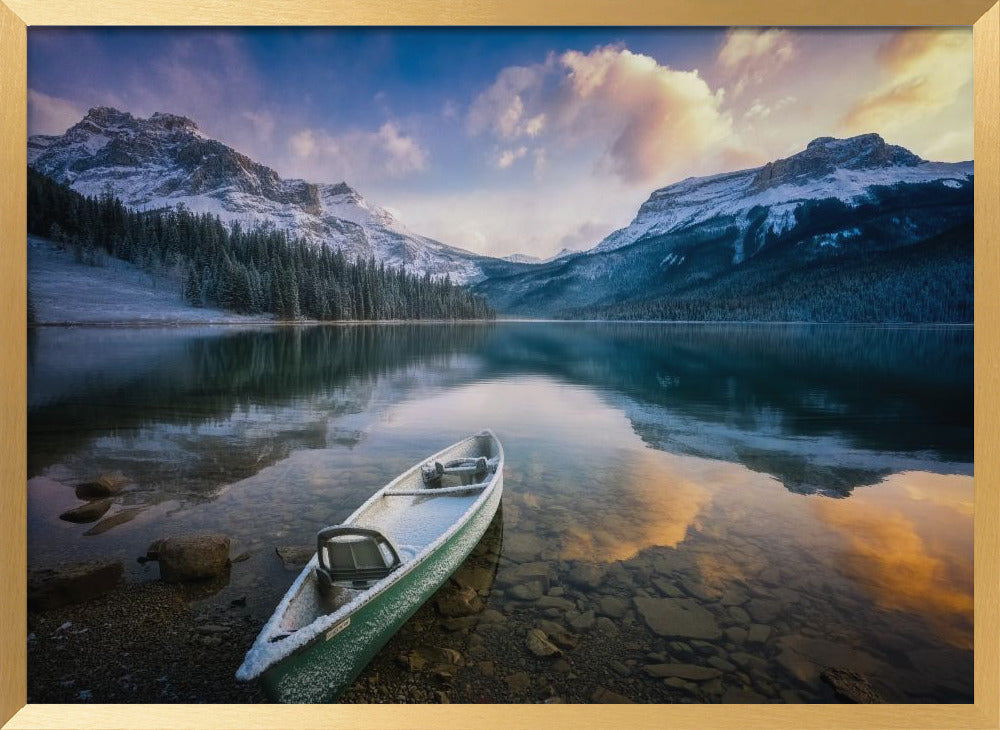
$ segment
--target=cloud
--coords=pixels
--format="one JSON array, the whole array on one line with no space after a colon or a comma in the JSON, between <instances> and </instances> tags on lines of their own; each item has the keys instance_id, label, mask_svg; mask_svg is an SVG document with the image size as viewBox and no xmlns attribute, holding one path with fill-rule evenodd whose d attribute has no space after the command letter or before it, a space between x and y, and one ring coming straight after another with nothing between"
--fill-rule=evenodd
<instances>
[{"instance_id":1,"label":"cloud","mask_svg":"<svg viewBox=\"0 0 1000 730\"><path fill-rule=\"evenodd\" d=\"M947 641L963 648L972 648L973 594L972 557L972 517L973 493L971 477L912 472L891 475L883 483L858 492L845 500L816 500L813 505L824 523L843 538L838 569L870 593L878 605L884 608L914 613L927 619Z\"/></svg>"},{"instance_id":2,"label":"cloud","mask_svg":"<svg viewBox=\"0 0 1000 730\"><path fill-rule=\"evenodd\" d=\"M28 135L42 134L55 135L64 133L67 129L83 118L84 112L71 102L66 100L51 96L29 88L27 99L28 109Z\"/></svg>"},{"instance_id":3,"label":"cloud","mask_svg":"<svg viewBox=\"0 0 1000 730\"><path fill-rule=\"evenodd\" d=\"M965 29L905 29L893 36L878 50L877 59L885 77L880 85L852 105L840 122L841 131L848 133L874 131L893 133L944 109L955 102L959 95L972 81L972 34Z\"/></svg>"},{"instance_id":4,"label":"cloud","mask_svg":"<svg viewBox=\"0 0 1000 730\"><path fill-rule=\"evenodd\" d=\"M255 136L261 141L269 141L272 137L276 126L276 122L272 114L266 111L260 110L256 111L244 111L240 116L249 122Z\"/></svg>"},{"instance_id":5,"label":"cloud","mask_svg":"<svg viewBox=\"0 0 1000 730\"><path fill-rule=\"evenodd\" d=\"M796 51L791 34L787 30L778 29L734 28L728 32L716 59L717 65L734 81L733 92L737 96L750 86L759 84L770 75L784 66L795 57Z\"/></svg>"},{"instance_id":6,"label":"cloud","mask_svg":"<svg viewBox=\"0 0 1000 730\"><path fill-rule=\"evenodd\" d=\"M542 169L555 149L566 151L596 150L595 170L634 183L648 183L710 167L726 147L736 144L732 135L732 118L722 110L723 93L713 91L697 71L680 71L661 65L649 56L634 53L620 46L603 46L586 53L572 50L534 65L505 68L474 101L467 116L467 130L474 136L488 134L505 143L533 139L547 139L546 154L536 158L536 170Z\"/></svg>"},{"instance_id":7,"label":"cloud","mask_svg":"<svg viewBox=\"0 0 1000 730\"><path fill-rule=\"evenodd\" d=\"M356 130L337 135L311 129L302 129L289 137L287 145L296 163L296 168L312 178L328 181L336 179L356 180L399 179L426 169L430 153L413 138L402 133L396 121L387 121L376 131Z\"/></svg>"},{"instance_id":8,"label":"cloud","mask_svg":"<svg viewBox=\"0 0 1000 730\"><path fill-rule=\"evenodd\" d=\"M509 168L515 161L523 157L527 154L528 150L526 146L521 146L516 149L508 149L502 150L497 160L497 167L501 169Z\"/></svg>"}]
</instances>

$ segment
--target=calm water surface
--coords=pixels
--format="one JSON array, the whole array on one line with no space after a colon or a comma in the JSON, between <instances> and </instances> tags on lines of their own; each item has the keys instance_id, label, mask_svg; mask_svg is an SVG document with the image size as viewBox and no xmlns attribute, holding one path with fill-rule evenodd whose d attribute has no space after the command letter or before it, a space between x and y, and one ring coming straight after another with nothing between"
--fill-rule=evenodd
<instances>
[{"instance_id":1,"label":"calm water surface","mask_svg":"<svg viewBox=\"0 0 1000 730\"><path fill-rule=\"evenodd\" d=\"M29 474L67 482L118 469L135 481L100 522L86 526L62 522L57 515L78 503L69 487L38 479L29 486L29 567L94 557L122 559L132 580L154 579L157 568L134 561L156 537L186 530L218 530L233 537L233 554L250 553L208 603L248 596L248 611L262 623L297 574L284 568L273 547L311 543L318 528L344 520L373 491L421 458L485 426L497 432L507 451L504 503L485 550L490 580L479 589L491 620L437 625L419 638L428 645L458 646L465 660L450 679L451 701L508 700L473 689L489 658L489 676L517 697L513 674L527 672L537 696L587 702L599 687L638 701L834 701L834 693L820 675L829 666L864 676L888 701L972 701L973 337L969 328L541 323L231 329L40 329L29 343ZM563 658L536 658L525 646L526 631L539 626L564 639Z\"/></svg>"}]
</instances>

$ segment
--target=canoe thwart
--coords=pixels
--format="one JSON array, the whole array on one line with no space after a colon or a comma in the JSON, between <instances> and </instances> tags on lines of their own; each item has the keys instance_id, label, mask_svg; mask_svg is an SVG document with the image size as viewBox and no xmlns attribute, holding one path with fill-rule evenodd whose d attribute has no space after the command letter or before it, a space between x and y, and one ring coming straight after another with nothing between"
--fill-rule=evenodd
<instances>
[{"instance_id":1,"label":"canoe thwart","mask_svg":"<svg viewBox=\"0 0 1000 730\"><path fill-rule=\"evenodd\" d=\"M488 481L486 482L463 485L458 485L450 487L389 490L383 492L383 496L421 496L430 497L451 495L458 494L465 494L481 490L489 486L492 482Z\"/></svg>"}]
</instances>

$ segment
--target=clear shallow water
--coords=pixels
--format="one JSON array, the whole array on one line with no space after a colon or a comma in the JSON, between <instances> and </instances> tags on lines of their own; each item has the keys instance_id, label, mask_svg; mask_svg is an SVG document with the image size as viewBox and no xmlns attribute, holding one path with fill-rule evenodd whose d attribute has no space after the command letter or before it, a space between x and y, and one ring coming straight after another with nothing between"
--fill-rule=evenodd
<instances>
[{"instance_id":1,"label":"clear shallow water","mask_svg":"<svg viewBox=\"0 0 1000 730\"><path fill-rule=\"evenodd\" d=\"M155 538L178 531L213 530L233 536L233 554L250 553L208 603L247 596L249 612L263 622L297 573L284 569L273 547L310 543L318 528L344 519L374 490L425 456L487 425L500 436L507 454L501 540L484 604L505 616L501 629L487 621L456 633L437 627L419 637L426 645L457 645L466 658L452 684L451 701L483 700L478 666L489 657L496 680L526 670L537 691L585 702L599 686L639 701L831 701L835 695L819 674L828 666L864 675L887 701L970 701L972 696L972 330L960 328L542 323L239 329L43 329L34 332L29 347L29 476L45 475L66 483L119 469L135 482L96 526L59 521L59 513L78 504L71 487L36 481L29 486L29 568L97 556L124 560L131 579L153 578L157 568L134 562ZM559 623L574 639L561 660L535 658L524 646L527 630Z\"/></svg>"}]
</instances>

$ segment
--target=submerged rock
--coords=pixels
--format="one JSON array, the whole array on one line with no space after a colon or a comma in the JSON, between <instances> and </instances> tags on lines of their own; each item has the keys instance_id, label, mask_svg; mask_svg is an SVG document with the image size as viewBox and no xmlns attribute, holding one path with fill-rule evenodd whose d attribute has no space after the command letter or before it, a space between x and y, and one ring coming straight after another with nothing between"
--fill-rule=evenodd
<instances>
[{"instance_id":1,"label":"submerged rock","mask_svg":"<svg viewBox=\"0 0 1000 730\"><path fill-rule=\"evenodd\" d=\"M672 599L636 597L634 602L639 613L651 630L662 636L714 640L720 638L722 633L713 614L700 606L695 601L687 599Z\"/></svg>"},{"instance_id":2,"label":"submerged rock","mask_svg":"<svg viewBox=\"0 0 1000 730\"><path fill-rule=\"evenodd\" d=\"M510 596L518 600L529 601L535 601L544 594L544 590L542 582L538 580L533 580L529 582L512 586L509 591Z\"/></svg>"},{"instance_id":3,"label":"submerged rock","mask_svg":"<svg viewBox=\"0 0 1000 730\"><path fill-rule=\"evenodd\" d=\"M75 489L77 497L81 499L91 499L112 496L121 492L130 481L122 472L113 472L101 475L95 480L78 484Z\"/></svg>"},{"instance_id":4,"label":"submerged rock","mask_svg":"<svg viewBox=\"0 0 1000 730\"><path fill-rule=\"evenodd\" d=\"M596 618L593 610L588 611L577 615L572 616L569 620L570 627L577 632L583 632L588 630L594 626Z\"/></svg>"},{"instance_id":5,"label":"submerged rock","mask_svg":"<svg viewBox=\"0 0 1000 730\"><path fill-rule=\"evenodd\" d=\"M747 641L750 643L765 643L771 634L771 629L769 626L761 624L752 624L749 628L747 636Z\"/></svg>"},{"instance_id":6,"label":"submerged rock","mask_svg":"<svg viewBox=\"0 0 1000 730\"><path fill-rule=\"evenodd\" d=\"M591 702L602 704L634 704L634 701L620 694L603 687L597 687L590 698Z\"/></svg>"},{"instance_id":7,"label":"submerged rock","mask_svg":"<svg viewBox=\"0 0 1000 730\"><path fill-rule=\"evenodd\" d=\"M532 629L527 632L526 643L528 648L534 655L540 657L557 656L562 654L560 649L550 642L545 632L539 629Z\"/></svg>"},{"instance_id":8,"label":"submerged rock","mask_svg":"<svg viewBox=\"0 0 1000 730\"><path fill-rule=\"evenodd\" d=\"M580 588L587 589L594 589L600 586L604 579L607 573L606 567L590 564L578 564L571 570L567 576L567 581L571 584Z\"/></svg>"},{"instance_id":9,"label":"submerged rock","mask_svg":"<svg viewBox=\"0 0 1000 730\"><path fill-rule=\"evenodd\" d=\"M69 510L59 515L60 520L76 523L87 523L94 522L104 515L112 505L111 499L102 499L95 501L89 502Z\"/></svg>"},{"instance_id":10,"label":"submerged rock","mask_svg":"<svg viewBox=\"0 0 1000 730\"><path fill-rule=\"evenodd\" d=\"M882 703L887 702L864 676L846 669L828 668L821 673L821 678L832 686L837 697L846 702L863 704Z\"/></svg>"},{"instance_id":11,"label":"submerged rock","mask_svg":"<svg viewBox=\"0 0 1000 730\"><path fill-rule=\"evenodd\" d=\"M94 536L102 534L116 527L129 522L145 510L145 507L134 507L123 509L102 519L91 527L91 528L82 534L85 536Z\"/></svg>"},{"instance_id":12,"label":"submerged rock","mask_svg":"<svg viewBox=\"0 0 1000 730\"><path fill-rule=\"evenodd\" d=\"M613 596L604 596L600 599L598 610L602 615L614 618L622 618L625 614L628 608L628 604L623 600Z\"/></svg>"},{"instance_id":13,"label":"submerged rock","mask_svg":"<svg viewBox=\"0 0 1000 730\"><path fill-rule=\"evenodd\" d=\"M651 676L660 678L673 677L695 681L706 681L720 676L722 672L717 669L698 665L678 663L664 663L645 666L645 672Z\"/></svg>"},{"instance_id":14,"label":"submerged rock","mask_svg":"<svg viewBox=\"0 0 1000 730\"><path fill-rule=\"evenodd\" d=\"M160 577L166 582L178 582L199 581L219 577L227 573L230 563L229 559L230 537L216 534L199 534L174 537L158 540L151 545L147 551L147 558L159 561Z\"/></svg>"},{"instance_id":15,"label":"submerged rock","mask_svg":"<svg viewBox=\"0 0 1000 730\"><path fill-rule=\"evenodd\" d=\"M531 681L529 675L524 672L517 672L506 677L505 680L511 693L518 693L522 692L530 687Z\"/></svg>"},{"instance_id":16,"label":"submerged rock","mask_svg":"<svg viewBox=\"0 0 1000 730\"><path fill-rule=\"evenodd\" d=\"M295 569L300 568L310 561L316 552L316 546L311 544L309 545L287 546L280 546L275 548L276 553L282 561L283 565L286 569Z\"/></svg>"},{"instance_id":17,"label":"submerged rock","mask_svg":"<svg viewBox=\"0 0 1000 730\"><path fill-rule=\"evenodd\" d=\"M88 562L62 565L55 568L32 571L28 574L27 595L28 607L34 610L45 610L86 601L104 594L115 588L120 581L123 573L123 567L120 562L100 561Z\"/></svg>"},{"instance_id":18,"label":"submerged rock","mask_svg":"<svg viewBox=\"0 0 1000 730\"><path fill-rule=\"evenodd\" d=\"M557 622L543 619L539 623L539 628L556 644L565 649L572 649L576 646L578 642L577 638L570 633Z\"/></svg>"},{"instance_id":19,"label":"submerged rock","mask_svg":"<svg viewBox=\"0 0 1000 730\"><path fill-rule=\"evenodd\" d=\"M419 646L401 656L401 662L412 672L430 671L441 674L451 674L455 668L464 664L463 656L454 649L429 646Z\"/></svg>"},{"instance_id":20,"label":"submerged rock","mask_svg":"<svg viewBox=\"0 0 1000 730\"><path fill-rule=\"evenodd\" d=\"M440 614L445 617L450 618L469 616L479 613L483 610L484 604L475 590L471 588L458 588L454 589L447 589L440 594L435 602Z\"/></svg>"}]
</instances>

